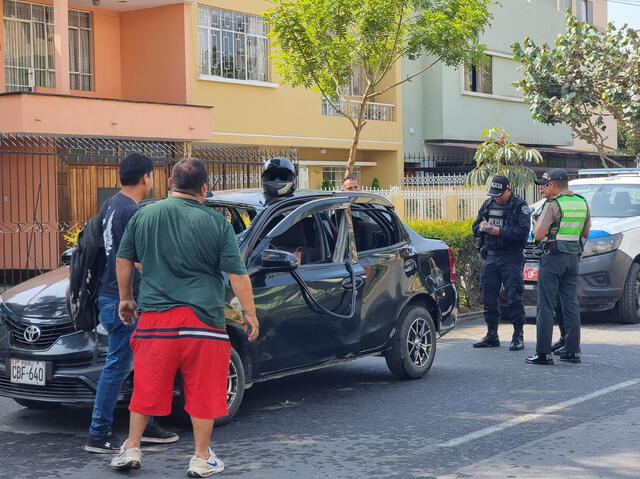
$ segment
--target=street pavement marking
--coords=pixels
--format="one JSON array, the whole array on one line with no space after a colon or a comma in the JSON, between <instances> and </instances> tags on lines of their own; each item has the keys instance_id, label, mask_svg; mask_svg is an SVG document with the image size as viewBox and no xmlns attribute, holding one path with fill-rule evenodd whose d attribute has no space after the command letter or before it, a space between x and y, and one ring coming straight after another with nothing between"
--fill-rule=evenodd
<instances>
[{"instance_id":1,"label":"street pavement marking","mask_svg":"<svg viewBox=\"0 0 640 479\"><path fill-rule=\"evenodd\" d=\"M522 423L528 422L570 407L575 405L618 390L640 383L640 377L630 380L615 384L609 387L562 402L541 409L534 413L526 414L522 416L461 436L435 446L437 448L455 447L460 445L492 434Z\"/></svg>"}]
</instances>

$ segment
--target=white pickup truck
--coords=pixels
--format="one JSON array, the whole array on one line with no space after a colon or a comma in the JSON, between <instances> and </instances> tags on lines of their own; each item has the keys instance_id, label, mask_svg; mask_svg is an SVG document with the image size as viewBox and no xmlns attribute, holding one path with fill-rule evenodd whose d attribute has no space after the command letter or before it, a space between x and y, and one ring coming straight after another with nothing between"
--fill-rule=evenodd
<instances>
[{"instance_id":1,"label":"white pickup truck","mask_svg":"<svg viewBox=\"0 0 640 479\"><path fill-rule=\"evenodd\" d=\"M640 323L639 306L638 302L640 289L640 169L598 169L596 170L580 170L578 179L570 181L570 189L585 198L589 204L592 220L591 232L586 242L580 263L579 274L579 297L581 310L586 312L614 310L617 321L623 323ZM537 299L537 277L539 257L533 242L529 242L525 250L526 261L524 270L525 290L525 306L535 306ZM536 211L543 205L544 201L532 205Z\"/></svg>"}]
</instances>

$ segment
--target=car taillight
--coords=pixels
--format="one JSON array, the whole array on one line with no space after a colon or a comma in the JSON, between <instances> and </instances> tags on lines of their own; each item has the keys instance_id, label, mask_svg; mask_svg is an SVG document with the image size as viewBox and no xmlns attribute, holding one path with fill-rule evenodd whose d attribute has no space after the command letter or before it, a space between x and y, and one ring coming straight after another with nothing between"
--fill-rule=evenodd
<instances>
[{"instance_id":1,"label":"car taillight","mask_svg":"<svg viewBox=\"0 0 640 479\"><path fill-rule=\"evenodd\" d=\"M449 267L450 269L450 280L451 282L455 282L456 278L455 265L455 260L453 252L451 248L448 248Z\"/></svg>"}]
</instances>

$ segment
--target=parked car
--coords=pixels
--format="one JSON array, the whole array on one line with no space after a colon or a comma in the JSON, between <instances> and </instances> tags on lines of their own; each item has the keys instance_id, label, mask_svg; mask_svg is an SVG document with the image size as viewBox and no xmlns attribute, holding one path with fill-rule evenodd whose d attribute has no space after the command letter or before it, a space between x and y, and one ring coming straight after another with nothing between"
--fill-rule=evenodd
<instances>
[{"instance_id":1,"label":"parked car","mask_svg":"<svg viewBox=\"0 0 640 479\"><path fill-rule=\"evenodd\" d=\"M232 347L228 390L229 416L217 422L229 421L238 410L245 389L257 382L331 365L366 356L383 356L392 374L406 379L423 377L430 368L436 353L436 338L453 329L457 314L457 294L454 285L454 263L451 251L444 242L422 237L401 223L387 199L368 193L299 192L290 197L266 203L261 192L229 193L208 197L205 204L224 214L233 226L252 281L261 333L256 343L248 343L241 327L241 307L231 288L227 287L226 320ZM92 403L106 352L106 334L99 325L94 332L77 332L69 318L65 302L68 268L62 267L20 284L4 293L0 305L0 395L9 397L25 407L45 407L60 404ZM121 390L121 400L131 394L131 380Z\"/></svg>"},{"instance_id":2,"label":"parked car","mask_svg":"<svg viewBox=\"0 0 640 479\"><path fill-rule=\"evenodd\" d=\"M610 169L606 170L580 170L579 175L583 177L570 181L570 190L583 196L588 201L592 220L591 232L585 244L579 267L579 297L581 310L585 312L604 311L612 310L618 322L634 324L640 322L639 306L638 302L640 289L640 169ZM539 259L539 254L533 242L529 242L525 251L526 261L524 271L526 305L535 305L537 300L537 278ZM544 202L533 204L534 209L539 210Z\"/></svg>"}]
</instances>

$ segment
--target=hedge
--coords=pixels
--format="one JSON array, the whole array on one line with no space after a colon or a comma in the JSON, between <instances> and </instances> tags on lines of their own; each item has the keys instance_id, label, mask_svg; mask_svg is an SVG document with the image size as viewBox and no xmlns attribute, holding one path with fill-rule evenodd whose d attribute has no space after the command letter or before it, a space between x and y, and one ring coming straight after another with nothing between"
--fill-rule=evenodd
<instances>
[{"instance_id":1,"label":"hedge","mask_svg":"<svg viewBox=\"0 0 640 479\"><path fill-rule=\"evenodd\" d=\"M457 275L456 284L460 297L460 305L470 308L477 308L480 304L479 278L480 274L481 258L476 248L476 242L472 232L473 219L458 221L449 221L441 220L409 220L405 222L421 236L440 239L446 242L452 250L455 258Z\"/></svg>"}]
</instances>

